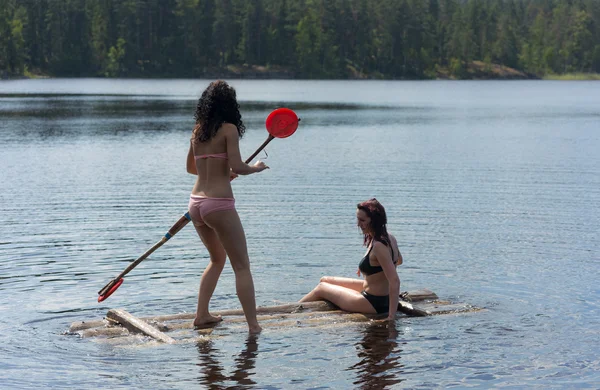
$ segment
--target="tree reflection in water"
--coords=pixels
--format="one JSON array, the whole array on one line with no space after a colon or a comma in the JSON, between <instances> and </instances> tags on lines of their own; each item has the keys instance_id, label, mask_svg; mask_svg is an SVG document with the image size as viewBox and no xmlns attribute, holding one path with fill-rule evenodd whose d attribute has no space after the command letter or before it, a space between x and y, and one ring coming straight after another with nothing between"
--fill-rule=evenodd
<instances>
[{"instance_id":1,"label":"tree reflection in water","mask_svg":"<svg viewBox=\"0 0 600 390\"><path fill-rule=\"evenodd\" d=\"M399 377L403 367L400 363L400 355L401 351L398 347L398 332L395 325L377 321L371 323L364 329L362 339L356 345L360 361L347 369L357 373L357 379L353 384L363 389L386 389L405 380Z\"/></svg>"},{"instance_id":2,"label":"tree reflection in water","mask_svg":"<svg viewBox=\"0 0 600 390\"><path fill-rule=\"evenodd\" d=\"M197 347L200 354L200 366L202 375L200 379L200 383L210 389L242 388L246 388L256 384L250 377L255 374L254 371L258 349L258 335L250 334L247 338L244 348L235 359L235 368L232 374L228 376L218 359L219 350L213 347L213 341L198 343ZM231 385L226 382L233 382Z\"/></svg>"}]
</instances>

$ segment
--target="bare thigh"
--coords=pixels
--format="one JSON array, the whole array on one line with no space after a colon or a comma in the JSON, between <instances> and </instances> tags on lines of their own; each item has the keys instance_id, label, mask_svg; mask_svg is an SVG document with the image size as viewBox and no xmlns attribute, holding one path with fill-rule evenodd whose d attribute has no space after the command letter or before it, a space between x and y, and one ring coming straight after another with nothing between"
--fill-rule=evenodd
<instances>
[{"instance_id":1,"label":"bare thigh","mask_svg":"<svg viewBox=\"0 0 600 390\"><path fill-rule=\"evenodd\" d=\"M249 267L249 263L245 233L238 214L236 210L225 210L213 212L207 215L203 218L206 224L215 231L221 243L229 258L234 270L242 268Z\"/></svg>"},{"instance_id":2,"label":"bare thigh","mask_svg":"<svg viewBox=\"0 0 600 390\"><path fill-rule=\"evenodd\" d=\"M377 312L373 307L361 293L351 289L327 283L319 283L319 296L331 302L343 310L351 312L370 314L374 314Z\"/></svg>"},{"instance_id":3,"label":"bare thigh","mask_svg":"<svg viewBox=\"0 0 600 390\"><path fill-rule=\"evenodd\" d=\"M347 278L343 277L325 276L320 279L321 283L322 282L331 284L347 288L356 291L361 292L364 288L364 281L360 279Z\"/></svg>"},{"instance_id":4,"label":"bare thigh","mask_svg":"<svg viewBox=\"0 0 600 390\"><path fill-rule=\"evenodd\" d=\"M225 250L216 232L210 227L206 225L200 226L194 226L198 234L209 253L211 261L217 263L225 263L226 254Z\"/></svg>"}]
</instances>

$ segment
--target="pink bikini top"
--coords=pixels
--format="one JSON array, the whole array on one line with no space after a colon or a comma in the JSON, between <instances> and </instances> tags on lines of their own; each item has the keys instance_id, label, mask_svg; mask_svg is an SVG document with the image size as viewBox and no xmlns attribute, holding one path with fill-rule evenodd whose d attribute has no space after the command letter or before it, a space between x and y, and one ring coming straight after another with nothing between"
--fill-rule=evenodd
<instances>
[{"instance_id":1,"label":"pink bikini top","mask_svg":"<svg viewBox=\"0 0 600 390\"><path fill-rule=\"evenodd\" d=\"M216 158L227 159L227 153L216 153L218 154L213 154L195 155L194 158L195 160L207 158Z\"/></svg>"}]
</instances>

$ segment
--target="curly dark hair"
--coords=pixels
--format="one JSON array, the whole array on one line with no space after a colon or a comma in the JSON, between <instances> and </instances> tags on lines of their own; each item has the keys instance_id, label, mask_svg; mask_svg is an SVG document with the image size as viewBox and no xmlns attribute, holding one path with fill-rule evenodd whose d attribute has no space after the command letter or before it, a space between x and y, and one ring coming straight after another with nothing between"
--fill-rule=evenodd
<instances>
[{"instance_id":1,"label":"curly dark hair","mask_svg":"<svg viewBox=\"0 0 600 390\"><path fill-rule=\"evenodd\" d=\"M375 197L366 201L357 204L357 208L365 212L371 220L370 226L372 233L364 233L364 245L367 246L374 240L382 242L388 247L390 244L390 239L387 230L387 218L385 208Z\"/></svg>"},{"instance_id":2,"label":"curly dark hair","mask_svg":"<svg viewBox=\"0 0 600 390\"><path fill-rule=\"evenodd\" d=\"M197 142L206 142L213 138L223 123L233 123L237 128L240 139L245 132L246 128L242 121L235 89L226 82L222 80L212 81L204 91L198 101L194 117L196 122L192 137L192 141Z\"/></svg>"}]
</instances>

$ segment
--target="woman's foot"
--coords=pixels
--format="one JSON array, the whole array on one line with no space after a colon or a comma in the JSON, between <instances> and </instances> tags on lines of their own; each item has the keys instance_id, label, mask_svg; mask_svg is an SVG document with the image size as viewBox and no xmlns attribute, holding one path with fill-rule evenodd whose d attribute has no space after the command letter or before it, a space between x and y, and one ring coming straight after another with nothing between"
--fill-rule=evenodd
<instances>
[{"instance_id":1,"label":"woman's foot","mask_svg":"<svg viewBox=\"0 0 600 390\"><path fill-rule=\"evenodd\" d=\"M261 332L262 331L262 327L261 329L260 325L256 324L256 325L249 326L249 333L252 334L257 334Z\"/></svg>"},{"instance_id":2,"label":"woman's foot","mask_svg":"<svg viewBox=\"0 0 600 390\"><path fill-rule=\"evenodd\" d=\"M211 326L223 320L221 316L215 316L208 314L201 317L196 317L193 323L194 327L197 328L203 328Z\"/></svg>"}]
</instances>

